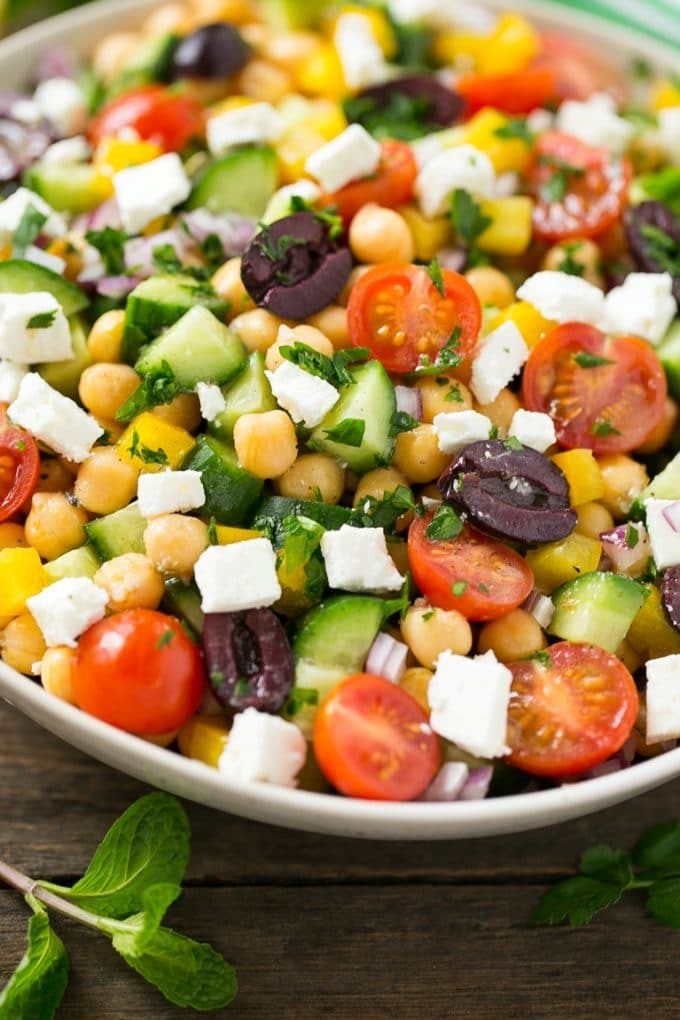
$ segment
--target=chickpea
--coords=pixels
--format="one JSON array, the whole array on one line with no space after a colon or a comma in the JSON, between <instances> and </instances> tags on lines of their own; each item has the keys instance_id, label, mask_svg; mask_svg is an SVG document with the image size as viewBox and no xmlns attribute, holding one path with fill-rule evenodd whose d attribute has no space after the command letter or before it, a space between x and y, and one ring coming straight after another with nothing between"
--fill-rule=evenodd
<instances>
[{"instance_id":1,"label":"chickpea","mask_svg":"<svg viewBox=\"0 0 680 1020\"><path fill-rule=\"evenodd\" d=\"M209 543L207 526L197 518L178 514L159 515L148 523L143 536L146 553L157 569L163 573L176 575L189 581L196 562Z\"/></svg>"},{"instance_id":2,"label":"chickpea","mask_svg":"<svg viewBox=\"0 0 680 1020\"><path fill-rule=\"evenodd\" d=\"M625 665L631 674L635 673L640 669L643 664L643 660L628 641L624 639L620 644L616 650L616 655Z\"/></svg>"},{"instance_id":3,"label":"chickpea","mask_svg":"<svg viewBox=\"0 0 680 1020\"><path fill-rule=\"evenodd\" d=\"M397 537L387 537L387 544L388 551L399 572L403 577L410 569L407 543L403 538ZM403 514L398 523L400 529L403 522L409 523L413 518L412 514Z\"/></svg>"},{"instance_id":4,"label":"chickpea","mask_svg":"<svg viewBox=\"0 0 680 1020\"><path fill-rule=\"evenodd\" d=\"M488 266L478 266L465 273L465 277L475 291L482 305L490 305L502 309L511 304L515 299L515 290L511 280L506 274L494 267Z\"/></svg>"},{"instance_id":5,"label":"chickpea","mask_svg":"<svg viewBox=\"0 0 680 1020\"><path fill-rule=\"evenodd\" d=\"M86 368L81 375L79 385L79 396L84 406L98 418L115 419L116 413L122 405L140 385L141 379L131 366L112 363L96 363Z\"/></svg>"},{"instance_id":6,"label":"chickpea","mask_svg":"<svg viewBox=\"0 0 680 1020\"><path fill-rule=\"evenodd\" d=\"M432 423L436 414L468 410L472 409L473 401L470 391L463 383L445 376L426 376L416 382L415 387L420 394L422 405L422 420L426 423Z\"/></svg>"},{"instance_id":7,"label":"chickpea","mask_svg":"<svg viewBox=\"0 0 680 1020\"><path fill-rule=\"evenodd\" d=\"M572 239L561 242L549 249L544 258L541 266L542 270L551 270L564 271L562 267L566 261L568 265L575 263L574 268L580 267L579 275L588 282L600 288L604 285L600 271L601 255L599 247L592 241L588 239Z\"/></svg>"},{"instance_id":8,"label":"chickpea","mask_svg":"<svg viewBox=\"0 0 680 1020\"><path fill-rule=\"evenodd\" d=\"M517 396L507 388L502 390L492 403L484 405L474 402L474 409L487 416L498 429L500 438L506 438L514 414L521 406Z\"/></svg>"},{"instance_id":9,"label":"chickpea","mask_svg":"<svg viewBox=\"0 0 680 1020\"><path fill-rule=\"evenodd\" d=\"M0 651L3 661L12 668L21 673L31 674L36 663L40 662L46 650L46 645L40 629L32 616L27 612L16 617L8 623L0 637Z\"/></svg>"},{"instance_id":10,"label":"chickpea","mask_svg":"<svg viewBox=\"0 0 680 1020\"><path fill-rule=\"evenodd\" d=\"M577 517L576 532L594 539L599 539L601 533L610 529L614 526L614 520L608 509L599 502L587 502L576 508Z\"/></svg>"},{"instance_id":11,"label":"chickpea","mask_svg":"<svg viewBox=\"0 0 680 1020\"><path fill-rule=\"evenodd\" d=\"M439 477L450 462L450 456L442 453L439 449L436 432L431 424L421 424L411 431L400 433L397 437L393 459L393 464L412 483L426 484Z\"/></svg>"},{"instance_id":12,"label":"chickpea","mask_svg":"<svg viewBox=\"0 0 680 1020\"><path fill-rule=\"evenodd\" d=\"M331 342L335 349L342 349L350 346L350 340L346 308L336 304L328 306L307 320L307 324L320 330Z\"/></svg>"},{"instance_id":13,"label":"chickpea","mask_svg":"<svg viewBox=\"0 0 680 1020\"><path fill-rule=\"evenodd\" d=\"M43 688L51 694L70 704L76 704L73 683L73 675L76 653L75 649L65 646L57 646L47 649L42 659L40 677Z\"/></svg>"},{"instance_id":14,"label":"chickpea","mask_svg":"<svg viewBox=\"0 0 680 1020\"><path fill-rule=\"evenodd\" d=\"M598 461L601 470L605 488L601 501L615 519L625 517L629 511L633 502L649 482L649 478L645 467L628 456L623 454L599 456Z\"/></svg>"},{"instance_id":15,"label":"chickpea","mask_svg":"<svg viewBox=\"0 0 680 1020\"><path fill-rule=\"evenodd\" d=\"M123 434L128 425L110 419L98 418L97 422L104 431L105 435L100 439L100 445L107 446L114 446Z\"/></svg>"},{"instance_id":16,"label":"chickpea","mask_svg":"<svg viewBox=\"0 0 680 1020\"><path fill-rule=\"evenodd\" d=\"M279 102L294 90L294 83L291 74L283 68L268 61L255 58L250 60L236 78L236 91L257 101L262 101L274 104Z\"/></svg>"},{"instance_id":17,"label":"chickpea","mask_svg":"<svg viewBox=\"0 0 680 1020\"><path fill-rule=\"evenodd\" d=\"M486 623L482 628L479 636L478 651L482 653L492 650L500 662L508 662L526 658L545 647L547 643L541 627L531 614L522 609L515 609L504 616Z\"/></svg>"},{"instance_id":18,"label":"chickpea","mask_svg":"<svg viewBox=\"0 0 680 1020\"><path fill-rule=\"evenodd\" d=\"M74 487L74 494L81 505L91 513L101 515L108 514L127 506L137 493L138 473L134 466L122 460L113 447L100 447L94 449L89 458L81 464Z\"/></svg>"},{"instance_id":19,"label":"chickpea","mask_svg":"<svg viewBox=\"0 0 680 1020\"><path fill-rule=\"evenodd\" d=\"M114 613L136 608L157 609L164 594L163 578L149 557L138 553L127 553L105 562L95 574L93 580L109 594L108 609Z\"/></svg>"},{"instance_id":20,"label":"chickpea","mask_svg":"<svg viewBox=\"0 0 680 1020\"><path fill-rule=\"evenodd\" d=\"M323 454L307 453L301 455L286 472L277 479L275 486L277 492L281 495L292 499L319 500L331 504L338 504L344 491L345 470L335 458Z\"/></svg>"},{"instance_id":21,"label":"chickpea","mask_svg":"<svg viewBox=\"0 0 680 1020\"><path fill-rule=\"evenodd\" d=\"M328 357L332 357L334 350L332 343L319 329L309 325L299 325L292 328L285 326L279 328L275 343L268 349L265 358L266 368L270 371L274 371L286 360L280 352L281 346L294 346L295 343L299 342Z\"/></svg>"},{"instance_id":22,"label":"chickpea","mask_svg":"<svg viewBox=\"0 0 680 1020\"><path fill-rule=\"evenodd\" d=\"M248 0L192 0L191 6L196 25L207 24L223 21L241 25L252 19L253 15L252 3Z\"/></svg>"},{"instance_id":23,"label":"chickpea","mask_svg":"<svg viewBox=\"0 0 680 1020\"><path fill-rule=\"evenodd\" d=\"M72 487L75 473L73 466L61 459L56 457L51 458L41 457L40 470L36 492L64 492Z\"/></svg>"},{"instance_id":24,"label":"chickpea","mask_svg":"<svg viewBox=\"0 0 680 1020\"><path fill-rule=\"evenodd\" d=\"M142 30L147 36L159 38L169 33L183 34L187 30L189 22L188 12L185 4L177 2L171 2L163 5L151 13L142 23Z\"/></svg>"},{"instance_id":25,"label":"chickpea","mask_svg":"<svg viewBox=\"0 0 680 1020\"><path fill-rule=\"evenodd\" d=\"M353 254L358 261L366 263L412 262L414 257L414 244L410 229L402 216L394 210L380 206L374 202L363 206L352 220L349 230L349 244Z\"/></svg>"},{"instance_id":26,"label":"chickpea","mask_svg":"<svg viewBox=\"0 0 680 1020\"><path fill-rule=\"evenodd\" d=\"M28 544L35 548L41 557L46 560L52 560L71 550L83 545L87 538L84 527L88 520L87 514L81 507L73 505L63 493L37 493L33 495L30 511L25 522L25 533Z\"/></svg>"},{"instance_id":27,"label":"chickpea","mask_svg":"<svg viewBox=\"0 0 680 1020\"><path fill-rule=\"evenodd\" d=\"M212 275L211 284L220 298L229 302L229 318L232 319L241 314L255 309L255 304L245 288L241 279L241 259L237 257L228 260Z\"/></svg>"},{"instance_id":28,"label":"chickpea","mask_svg":"<svg viewBox=\"0 0 680 1020\"><path fill-rule=\"evenodd\" d=\"M27 547L28 543L23 526L15 523L4 523L0 525L0 550L10 548L20 548Z\"/></svg>"},{"instance_id":29,"label":"chickpea","mask_svg":"<svg viewBox=\"0 0 680 1020\"><path fill-rule=\"evenodd\" d=\"M380 501L387 493L392 492L399 486L408 486L409 484L405 476L399 471L392 468L377 468L363 475L359 481L354 494L353 505L356 507L360 505L369 497Z\"/></svg>"},{"instance_id":30,"label":"chickpea","mask_svg":"<svg viewBox=\"0 0 680 1020\"><path fill-rule=\"evenodd\" d=\"M279 328L282 323L280 319L264 309L258 308L239 314L231 321L230 325L250 352L259 351L263 353L276 341Z\"/></svg>"},{"instance_id":31,"label":"chickpea","mask_svg":"<svg viewBox=\"0 0 680 1020\"><path fill-rule=\"evenodd\" d=\"M446 610L434 608L425 603L411 606L401 622L401 632L404 640L419 663L427 669L434 669L437 658L443 651L448 650L460 655L467 655L472 647L472 633L470 625L464 616L456 610Z\"/></svg>"},{"instance_id":32,"label":"chickpea","mask_svg":"<svg viewBox=\"0 0 680 1020\"><path fill-rule=\"evenodd\" d=\"M431 670L420 667L413 667L405 671L398 685L412 696L429 715L430 709L428 698L428 688L433 675Z\"/></svg>"},{"instance_id":33,"label":"chickpea","mask_svg":"<svg viewBox=\"0 0 680 1020\"><path fill-rule=\"evenodd\" d=\"M132 32L119 32L106 35L96 47L93 56L93 67L97 76L108 82L114 78L122 69L126 61L137 47L141 38L139 34Z\"/></svg>"},{"instance_id":34,"label":"chickpea","mask_svg":"<svg viewBox=\"0 0 680 1020\"><path fill-rule=\"evenodd\" d=\"M314 54L319 49L319 38L316 33L305 31L291 31L273 35L265 42L262 53L265 58L294 74L299 63Z\"/></svg>"},{"instance_id":35,"label":"chickpea","mask_svg":"<svg viewBox=\"0 0 680 1020\"><path fill-rule=\"evenodd\" d=\"M152 411L155 416L168 423L192 432L196 431L200 428L202 420L199 400L195 393L183 393L174 398L170 403L156 406Z\"/></svg>"},{"instance_id":36,"label":"chickpea","mask_svg":"<svg viewBox=\"0 0 680 1020\"><path fill-rule=\"evenodd\" d=\"M354 287L360 278L374 266L370 265L361 265L354 268L350 274L346 283L343 289L336 300L339 305L344 306L348 304L351 293Z\"/></svg>"},{"instance_id":37,"label":"chickpea","mask_svg":"<svg viewBox=\"0 0 680 1020\"><path fill-rule=\"evenodd\" d=\"M658 424L641 445L637 448L637 452L643 455L653 454L661 450L669 441L677 423L680 410L676 401L672 397L667 396L664 403L662 416Z\"/></svg>"},{"instance_id":38,"label":"chickpea","mask_svg":"<svg viewBox=\"0 0 680 1020\"><path fill-rule=\"evenodd\" d=\"M297 439L294 425L286 413L280 410L273 410L263 413L242 415L236 422L233 435L236 452L242 466L256 476L263 479L279 477L291 468L297 458Z\"/></svg>"},{"instance_id":39,"label":"chickpea","mask_svg":"<svg viewBox=\"0 0 680 1020\"><path fill-rule=\"evenodd\" d=\"M115 363L120 362L125 318L125 312L121 310L109 310L102 315L94 322L87 339L87 345L90 356L94 362Z\"/></svg>"}]
</instances>

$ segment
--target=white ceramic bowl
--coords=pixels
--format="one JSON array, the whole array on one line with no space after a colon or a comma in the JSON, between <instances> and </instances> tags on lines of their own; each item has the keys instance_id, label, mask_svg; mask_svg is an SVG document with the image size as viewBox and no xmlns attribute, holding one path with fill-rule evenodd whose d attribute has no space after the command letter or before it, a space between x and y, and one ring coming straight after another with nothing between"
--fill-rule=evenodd
<instances>
[{"instance_id":1,"label":"white ceramic bowl","mask_svg":"<svg viewBox=\"0 0 680 1020\"><path fill-rule=\"evenodd\" d=\"M223 778L216 770L117 730L69 706L0 662L0 695L46 729L87 754L154 786L227 812L288 827L347 836L387 839L450 839L528 830L587 814L646 792L680 774L680 748L615 774L542 791L483 801L445 804L427 803L376 803L258 784L238 785ZM18 86L42 49L49 45L66 45L85 53L107 33L134 28L159 0L108 0L43 22L0 43L1 88ZM644 55L654 66L680 69L680 56L672 50L581 13L557 11L547 3L513 0L513 8L521 9L547 27L557 28L592 42L626 62L632 55ZM502 0L484 0L490 6L507 6Z\"/></svg>"}]
</instances>

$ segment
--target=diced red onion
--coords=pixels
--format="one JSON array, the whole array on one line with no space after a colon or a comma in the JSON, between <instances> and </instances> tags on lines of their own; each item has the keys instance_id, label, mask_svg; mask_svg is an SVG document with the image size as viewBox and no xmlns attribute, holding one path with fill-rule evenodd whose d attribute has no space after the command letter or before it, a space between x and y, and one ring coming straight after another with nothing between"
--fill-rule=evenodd
<instances>
[{"instance_id":1,"label":"diced red onion","mask_svg":"<svg viewBox=\"0 0 680 1020\"><path fill-rule=\"evenodd\" d=\"M459 797L460 800L474 800L483 799L487 796L493 773L493 766L481 766L476 768L471 769Z\"/></svg>"},{"instance_id":2,"label":"diced red onion","mask_svg":"<svg viewBox=\"0 0 680 1020\"><path fill-rule=\"evenodd\" d=\"M143 277L128 275L119 275L115 276L107 276L98 281L96 285L97 293L104 297L115 299L123 298L129 294L141 281Z\"/></svg>"},{"instance_id":3,"label":"diced red onion","mask_svg":"<svg viewBox=\"0 0 680 1020\"><path fill-rule=\"evenodd\" d=\"M446 762L442 766L432 782L417 800L429 802L449 802L458 800L468 781L470 773L468 766L462 762Z\"/></svg>"},{"instance_id":4,"label":"diced red onion","mask_svg":"<svg viewBox=\"0 0 680 1020\"><path fill-rule=\"evenodd\" d=\"M674 531L676 532L680 531L680 501L675 501L663 509L662 514L664 518Z\"/></svg>"},{"instance_id":5,"label":"diced red onion","mask_svg":"<svg viewBox=\"0 0 680 1020\"><path fill-rule=\"evenodd\" d=\"M406 662L408 649L406 645L384 632L380 632L377 636L370 649L367 657L365 666L366 672L381 676L394 683L399 683L406 669Z\"/></svg>"},{"instance_id":6,"label":"diced red onion","mask_svg":"<svg viewBox=\"0 0 680 1020\"><path fill-rule=\"evenodd\" d=\"M111 198L100 205L87 216L86 230L103 230L106 226L116 229L122 229L122 221L119 208L115 198Z\"/></svg>"},{"instance_id":7,"label":"diced red onion","mask_svg":"<svg viewBox=\"0 0 680 1020\"><path fill-rule=\"evenodd\" d=\"M421 496L421 502L424 508L428 509L441 506L442 500L438 500L434 498L426 496Z\"/></svg>"},{"instance_id":8,"label":"diced red onion","mask_svg":"<svg viewBox=\"0 0 680 1020\"><path fill-rule=\"evenodd\" d=\"M246 250L257 231L257 225L254 219L234 214L217 215L206 209L198 209L191 212L184 214L182 218L188 229L192 238L200 245L210 236L215 234L219 239L222 245L226 256L231 257L242 255Z\"/></svg>"},{"instance_id":9,"label":"diced red onion","mask_svg":"<svg viewBox=\"0 0 680 1020\"><path fill-rule=\"evenodd\" d=\"M420 392L414 388L398 385L395 388L397 410L406 413L418 421L422 421L422 398Z\"/></svg>"},{"instance_id":10,"label":"diced red onion","mask_svg":"<svg viewBox=\"0 0 680 1020\"><path fill-rule=\"evenodd\" d=\"M67 48L55 46L43 51L38 58L33 75L33 80L35 84L54 78L69 78L75 80L79 73L79 65L75 54Z\"/></svg>"},{"instance_id":11,"label":"diced red onion","mask_svg":"<svg viewBox=\"0 0 680 1020\"><path fill-rule=\"evenodd\" d=\"M639 524L623 524L600 534L604 555L609 559L614 569L620 572L625 572L638 564L642 566L646 563L651 553L648 534L643 525ZM629 528L634 528L638 536L638 542L633 546L629 545L627 538ZM680 503L676 504L680 507Z\"/></svg>"},{"instance_id":12,"label":"diced red onion","mask_svg":"<svg viewBox=\"0 0 680 1020\"><path fill-rule=\"evenodd\" d=\"M543 629L547 629L551 622L554 614L554 606L552 600L537 589L534 589L524 602L523 607L527 612L531 614Z\"/></svg>"},{"instance_id":13,"label":"diced red onion","mask_svg":"<svg viewBox=\"0 0 680 1020\"><path fill-rule=\"evenodd\" d=\"M447 269L459 272L464 268L467 257L465 250L458 248L447 248L439 251L438 258L441 267Z\"/></svg>"}]
</instances>

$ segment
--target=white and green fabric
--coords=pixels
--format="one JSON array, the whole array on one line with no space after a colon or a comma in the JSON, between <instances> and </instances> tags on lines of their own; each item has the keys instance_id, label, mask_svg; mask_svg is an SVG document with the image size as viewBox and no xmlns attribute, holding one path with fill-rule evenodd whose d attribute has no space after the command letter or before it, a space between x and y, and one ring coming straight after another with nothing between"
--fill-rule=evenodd
<instances>
[{"instance_id":1,"label":"white and green fabric","mask_svg":"<svg viewBox=\"0 0 680 1020\"><path fill-rule=\"evenodd\" d=\"M675 45L680 51L680 0L548 0L556 5L584 11L652 36L668 44Z\"/></svg>"}]
</instances>

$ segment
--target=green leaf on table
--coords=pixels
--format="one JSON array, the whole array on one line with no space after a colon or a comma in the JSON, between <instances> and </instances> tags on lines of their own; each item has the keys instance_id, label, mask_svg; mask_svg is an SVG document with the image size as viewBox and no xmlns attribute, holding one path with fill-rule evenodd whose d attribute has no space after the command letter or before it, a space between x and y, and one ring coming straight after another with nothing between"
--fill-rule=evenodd
<instances>
[{"instance_id":1,"label":"green leaf on table","mask_svg":"<svg viewBox=\"0 0 680 1020\"><path fill-rule=\"evenodd\" d=\"M659 870L667 872L680 872L680 822L669 821L658 825L646 831L633 848L632 857L634 863L638 868Z\"/></svg>"},{"instance_id":2,"label":"green leaf on table","mask_svg":"<svg viewBox=\"0 0 680 1020\"><path fill-rule=\"evenodd\" d=\"M646 903L647 910L657 921L673 928L680 928L680 878L670 878L655 882L650 888Z\"/></svg>"},{"instance_id":3,"label":"green leaf on table","mask_svg":"<svg viewBox=\"0 0 680 1020\"><path fill-rule=\"evenodd\" d=\"M566 879L552 887L541 899L531 915L531 922L536 925L555 925L568 921L573 928L590 922L596 913L615 903L620 899L623 889L621 885L608 883L584 875Z\"/></svg>"},{"instance_id":4,"label":"green leaf on table","mask_svg":"<svg viewBox=\"0 0 680 1020\"><path fill-rule=\"evenodd\" d=\"M60 1004L67 986L69 962L65 947L50 925L47 913L40 910L29 919L27 934L27 948L25 954L8 983L0 994L0 1020L35 1020L51 1020Z\"/></svg>"},{"instance_id":5,"label":"green leaf on table","mask_svg":"<svg viewBox=\"0 0 680 1020\"><path fill-rule=\"evenodd\" d=\"M616 850L605 844L598 844L586 850L581 856L578 867L581 873L600 881L627 886L633 879L632 864L630 854L622 850Z\"/></svg>"}]
</instances>

